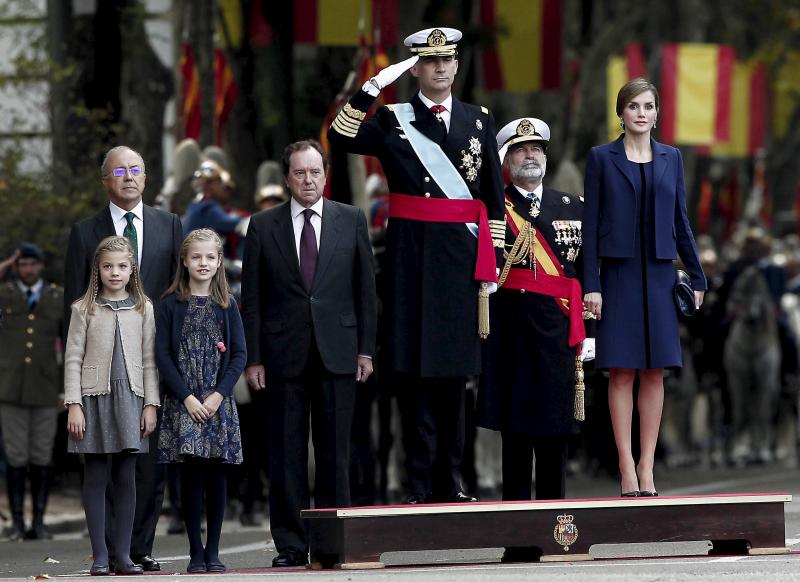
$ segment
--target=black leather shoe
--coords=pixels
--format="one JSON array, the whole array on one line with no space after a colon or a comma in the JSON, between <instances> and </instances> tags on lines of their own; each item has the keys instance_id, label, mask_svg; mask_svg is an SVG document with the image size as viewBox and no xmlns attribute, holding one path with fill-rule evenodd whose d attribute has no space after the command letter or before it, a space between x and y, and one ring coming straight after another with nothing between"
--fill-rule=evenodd
<instances>
[{"instance_id":1,"label":"black leather shoe","mask_svg":"<svg viewBox=\"0 0 800 582\"><path fill-rule=\"evenodd\" d=\"M222 563L218 561L211 561L206 563L206 571L210 573L215 573L226 572L226 566Z\"/></svg>"},{"instance_id":2,"label":"black leather shoe","mask_svg":"<svg viewBox=\"0 0 800 582\"><path fill-rule=\"evenodd\" d=\"M641 494L641 492L636 490L635 491L623 492L621 492L620 496L623 497L639 497Z\"/></svg>"},{"instance_id":3,"label":"black leather shoe","mask_svg":"<svg viewBox=\"0 0 800 582\"><path fill-rule=\"evenodd\" d=\"M161 570L160 563L153 558L149 555L145 555L140 557L132 558L133 562L140 565L145 572L155 572Z\"/></svg>"},{"instance_id":4,"label":"black leather shoe","mask_svg":"<svg viewBox=\"0 0 800 582\"><path fill-rule=\"evenodd\" d=\"M140 575L144 573L143 567L137 564L132 563L128 564L115 564L114 571L115 575Z\"/></svg>"},{"instance_id":5,"label":"black leather shoe","mask_svg":"<svg viewBox=\"0 0 800 582\"><path fill-rule=\"evenodd\" d=\"M201 562L193 563L195 562L190 562L187 567L186 572L189 573L204 573L208 571L205 562Z\"/></svg>"},{"instance_id":6,"label":"black leather shoe","mask_svg":"<svg viewBox=\"0 0 800 582\"><path fill-rule=\"evenodd\" d=\"M478 501L477 498L470 496L466 494L462 491L458 491L450 496L447 502L452 503L473 503Z\"/></svg>"},{"instance_id":7,"label":"black leather shoe","mask_svg":"<svg viewBox=\"0 0 800 582\"><path fill-rule=\"evenodd\" d=\"M543 553L541 549L537 547L507 547L505 550L501 558L501 563L538 562Z\"/></svg>"},{"instance_id":8,"label":"black leather shoe","mask_svg":"<svg viewBox=\"0 0 800 582\"><path fill-rule=\"evenodd\" d=\"M272 567L281 568L304 566L308 564L308 555L298 551L287 550L280 553L272 560Z\"/></svg>"},{"instance_id":9,"label":"black leather shoe","mask_svg":"<svg viewBox=\"0 0 800 582\"><path fill-rule=\"evenodd\" d=\"M418 494L411 494L404 500L403 504L409 504L413 505L426 503L425 496Z\"/></svg>"},{"instance_id":10,"label":"black leather shoe","mask_svg":"<svg viewBox=\"0 0 800 582\"><path fill-rule=\"evenodd\" d=\"M110 570L109 565L101 565L94 563L91 567L89 573L92 576L107 576L110 574Z\"/></svg>"},{"instance_id":11,"label":"black leather shoe","mask_svg":"<svg viewBox=\"0 0 800 582\"><path fill-rule=\"evenodd\" d=\"M654 497L658 496L658 492L656 491L640 491L638 496L645 497Z\"/></svg>"}]
</instances>

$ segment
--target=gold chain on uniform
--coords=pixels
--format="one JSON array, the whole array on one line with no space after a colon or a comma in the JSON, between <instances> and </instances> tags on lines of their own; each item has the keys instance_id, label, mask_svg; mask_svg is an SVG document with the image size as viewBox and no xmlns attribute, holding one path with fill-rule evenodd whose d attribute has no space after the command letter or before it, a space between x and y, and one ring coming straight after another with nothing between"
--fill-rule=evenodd
<instances>
[{"instance_id":1,"label":"gold chain on uniform","mask_svg":"<svg viewBox=\"0 0 800 582\"><path fill-rule=\"evenodd\" d=\"M500 288L504 283L512 266L524 262L528 257L532 262L534 277L536 279L537 268L533 245L535 245L535 230L530 223L526 221L519 233L510 251L506 255L506 261L497 284Z\"/></svg>"}]
</instances>

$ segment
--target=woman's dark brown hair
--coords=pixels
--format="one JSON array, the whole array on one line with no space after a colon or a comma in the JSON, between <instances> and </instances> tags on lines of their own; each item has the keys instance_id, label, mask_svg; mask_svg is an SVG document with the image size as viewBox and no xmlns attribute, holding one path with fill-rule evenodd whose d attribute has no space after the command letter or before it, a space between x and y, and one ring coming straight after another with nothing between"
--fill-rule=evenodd
<instances>
[{"instance_id":1,"label":"woman's dark brown hair","mask_svg":"<svg viewBox=\"0 0 800 582\"><path fill-rule=\"evenodd\" d=\"M639 77L629 81L619 90L616 102L616 115L622 117L622 112L626 105L639 95L647 91L652 91L655 101L656 110L660 110L660 98L657 88L649 81L641 77Z\"/></svg>"}]
</instances>

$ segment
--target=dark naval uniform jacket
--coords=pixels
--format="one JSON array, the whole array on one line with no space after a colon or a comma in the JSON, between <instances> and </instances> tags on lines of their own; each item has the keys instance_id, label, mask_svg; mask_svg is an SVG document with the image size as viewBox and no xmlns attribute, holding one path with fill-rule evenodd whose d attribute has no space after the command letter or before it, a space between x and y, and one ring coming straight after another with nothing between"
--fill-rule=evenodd
<instances>
[{"instance_id":1,"label":"dark naval uniform jacket","mask_svg":"<svg viewBox=\"0 0 800 582\"><path fill-rule=\"evenodd\" d=\"M491 334L484 344L484 369L480 380L478 403L478 425L491 429L538 436L568 435L577 431L577 424L573 419L574 410L576 346L569 347L569 319L553 297L501 287L490 299ZM531 201L519 193L514 184L506 187L506 204L514 208L519 215L535 227L537 236L544 239L555 254L566 277L579 278L581 267L579 256L581 242L580 233L583 205L580 197L544 187L539 215L535 218L530 215ZM506 227L505 252L510 251L517 237L511 227ZM511 268L532 269L529 259ZM537 272L543 272L542 265L537 265Z\"/></svg>"},{"instance_id":2,"label":"dark naval uniform jacket","mask_svg":"<svg viewBox=\"0 0 800 582\"><path fill-rule=\"evenodd\" d=\"M56 340L62 336L63 290L54 284L44 285L38 301L32 310L28 308L25 296L15 282L9 282L0 286L0 308L4 314L0 326L0 402L20 406L55 407L62 389L61 371L56 352Z\"/></svg>"},{"instance_id":3,"label":"dark naval uniform jacket","mask_svg":"<svg viewBox=\"0 0 800 582\"><path fill-rule=\"evenodd\" d=\"M386 235L386 294L384 298L385 328L389 370L425 377L453 377L477 374L480 370L480 345L477 314L478 283L473 277L476 262L477 240L463 223L424 222L390 218ZM463 103L454 97L448 133L416 95L411 101L415 116L413 124L419 131L439 145L465 181L473 198L482 200L487 208L498 260L502 243L503 197L502 175L496 146L494 118L486 108ZM380 108L371 119L363 120L375 98L360 90L354 95L335 119L328 133L330 143L349 152L378 157L392 193L431 198L447 198L419 160L389 105Z\"/></svg>"}]
</instances>

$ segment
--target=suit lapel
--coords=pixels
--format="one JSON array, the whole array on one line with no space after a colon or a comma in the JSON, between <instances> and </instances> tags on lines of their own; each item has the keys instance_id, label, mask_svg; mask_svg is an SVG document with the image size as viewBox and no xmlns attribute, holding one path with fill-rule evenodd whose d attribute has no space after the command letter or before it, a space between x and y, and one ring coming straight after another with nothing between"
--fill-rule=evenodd
<instances>
[{"instance_id":1,"label":"suit lapel","mask_svg":"<svg viewBox=\"0 0 800 582\"><path fill-rule=\"evenodd\" d=\"M290 269L292 276L303 284L299 268L299 260L297 256L295 239L291 213L291 203L285 203L276 214L273 218L276 224L276 228L272 231L276 245Z\"/></svg>"},{"instance_id":2,"label":"suit lapel","mask_svg":"<svg viewBox=\"0 0 800 582\"><path fill-rule=\"evenodd\" d=\"M340 209L334 204L325 199L323 202L323 209L319 251L316 269L314 279L314 287L321 279L330 263L336 248L339 237L339 229Z\"/></svg>"},{"instance_id":3,"label":"suit lapel","mask_svg":"<svg viewBox=\"0 0 800 582\"><path fill-rule=\"evenodd\" d=\"M656 193L659 184L664 175L668 162L668 151L666 147L651 138L651 148L653 152L653 170L654 176L653 193Z\"/></svg>"},{"instance_id":4,"label":"suit lapel","mask_svg":"<svg viewBox=\"0 0 800 582\"><path fill-rule=\"evenodd\" d=\"M456 167L461 163L458 149L468 143L467 134L468 128L471 127L468 122L466 111L462 103L453 96L452 103L452 107L449 130L445 141L445 145L444 149L448 154Z\"/></svg>"},{"instance_id":5,"label":"suit lapel","mask_svg":"<svg viewBox=\"0 0 800 582\"><path fill-rule=\"evenodd\" d=\"M436 143L441 145L444 141L446 136L445 132L437 120L435 115L429 110L425 106L420 99L418 94L410 101L414 109L415 120L410 123L424 135Z\"/></svg>"},{"instance_id":6,"label":"suit lapel","mask_svg":"<svg viewBox=\"0 0 800 582\"><path fill-rule=\"evenodd\" d=\"M623 143L623 139L622 136L612 143L610 147L611 157L614 164L625 177L628 181L631 187L631 194L635 193L635 178L632 174L632 171L628 162Z\"/></svg>"},{"instance_id":7,"label":"suit lapel","mask_svg":"<svg viewBox=\"0 0 800 582\"><path fill-rule=\"evenodd\" d=\"M159 246L156 241L163 233L159 232L158 225L154 223L157 221L155 209L143 204L143 228L142 255L140 258L140 272L143 284L151 270L150 267L154 259L156 250Z\"/></svg>"},{"instance_id":8,"label":"suit lapel","mask_svg":"<svg viewBox=\"0 0 800 582\"><path fill-rule=\"evenodd\" d=\"M94 225L95 247L104 239L110 236L115 236L116 234L110 211L110 207L107 204L95 217ZM92 255L95 249L91 249Z\"/></svg>"}]
</instances>

